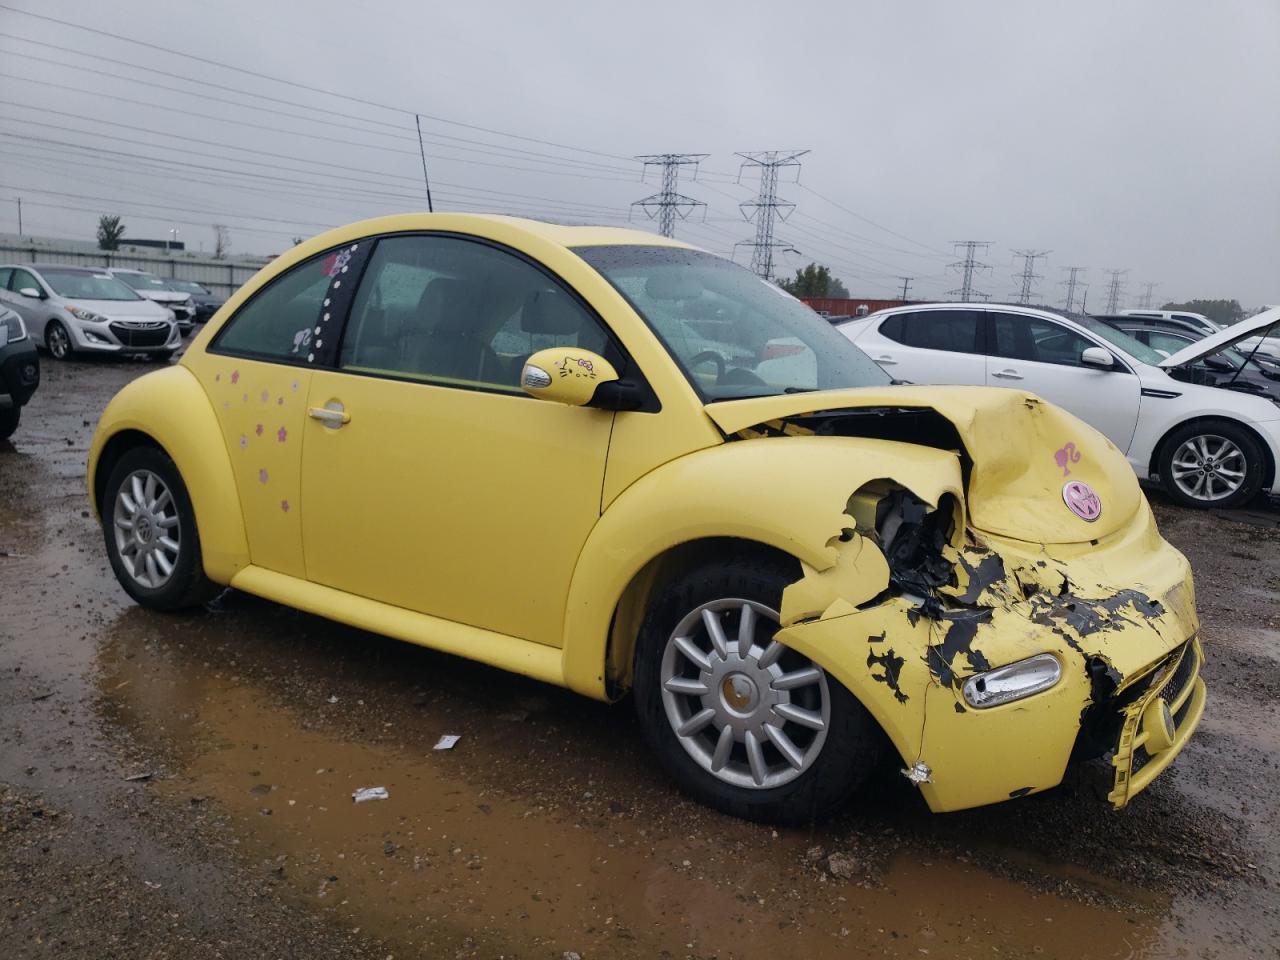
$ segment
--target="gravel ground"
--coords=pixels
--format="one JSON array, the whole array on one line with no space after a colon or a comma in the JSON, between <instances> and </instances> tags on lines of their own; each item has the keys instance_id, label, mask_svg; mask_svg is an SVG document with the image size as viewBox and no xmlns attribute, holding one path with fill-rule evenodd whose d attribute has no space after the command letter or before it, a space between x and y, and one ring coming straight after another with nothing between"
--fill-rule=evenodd
<instances>
[{"instance_id":1,"label":"gravel ground","mask_svg":"<svg viewBox=\"0 0 1280 960\"><path fill-rule=\"evenodd\" d=\"M813 829L778 831L721 817L679 797L646 751L629 711L229 592L200 615L163 617L133 606L114 583L82 489L85 454L94 419L114 390L148 369L144 363L45 363L46 379L11 446L0 444L0 939L4 957L541 957L922 957L1251 957L1280 955L1280 911L1273 887L1280 875L1277 702L1280 685L1280 533L1265 510L1251 523L1179 509L1152 494L1163 533L1189 556L1196 572L1211 698L1204 724L1178 762L1124 812L1109 811L1083 773L1053 791L981 810L934 817L892 768L875 777L849 813ZM353 804L352 790L385 785L390 799ZM429 749L446 732L462 736L451 752Z\"/></svg>"}]
</instances>

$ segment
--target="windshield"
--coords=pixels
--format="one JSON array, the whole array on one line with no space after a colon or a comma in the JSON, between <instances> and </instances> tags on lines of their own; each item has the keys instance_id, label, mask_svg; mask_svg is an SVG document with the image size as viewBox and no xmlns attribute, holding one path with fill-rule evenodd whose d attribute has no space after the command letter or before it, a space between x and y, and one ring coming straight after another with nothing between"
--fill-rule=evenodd
<instances>
[{"instance_id":1,"label":"windshield","mask_svg":"<svg viewBox=\"0 0 1280 960\"><path fill-rule=\"evenodd\" d=\"M705 252L681 248L624 245L578 248L573 251L601 273L632 305L666 347L703 400L710 401L885 384L891 379L859 349L797 299L739 266Z\"/></svg>"},{"instance_id":2,"label":"windshield","mask_svg":"<svg viewBox=\"0 0 1280 960\"><path fill-rule=\"evenodd\" d=\"M115 275L135 290L166 291L171 289L158 277L144 273L130 273L122 272Z\"/></svg>"},{"instance_id":3,"label":"windshield","mask_svg":"<svg viewBox=\"0 0 1280 960\"><path fill-rule=\"evenodd\" d=\"M206 296L211 295L209 290L208 290L196 282L183 280L169 280L168 285L169 289L199 295Z\"/></svg>"},{"instance_id":4,"label":"windshield","mask_svg":"<svg viewBox=\"0 0 1280 960\"><path fill-rule=\"evenodd\" d=\"M1092 317L1077 318L1077 322L1096 335L1104 339L1133 358L1148 365L1157 366L1165 357L1158 351L1142 343L1130 335Z\"/></svg>"},{"instance_id":5,"label":"windshield","mask_svg":"<svg viewBox=\"0 0 1280 960\"><path fill-rule=\"evenodd\" d=\"M129 301L142 299L132 290L111 275L71 270L62 270L45 268L41 270L41 274L47 284L61 297L70 298L96 300Z\"/></svg>"}]
</instances>

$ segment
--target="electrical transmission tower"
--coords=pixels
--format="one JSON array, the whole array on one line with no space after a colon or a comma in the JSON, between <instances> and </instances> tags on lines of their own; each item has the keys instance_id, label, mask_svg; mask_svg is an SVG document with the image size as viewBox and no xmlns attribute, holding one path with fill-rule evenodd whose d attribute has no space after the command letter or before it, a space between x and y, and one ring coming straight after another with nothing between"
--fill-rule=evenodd
<instances>
[{"instance_id":1,"label":"electrical transmission tower","mask_svg":"<svg viewBox=\"0 0 1280 960\"><path fill-rule=\"evenodd\" d=\"M750 270L766 280L772 279L774 270L774 253L776 248L788 246L772 239L776 219L785 221L796 205L777 198L778 171L787 167L800 167L799 158L809 150L775 151L741 152L737 154L743 161L740 168L739 183L743 172L750 166L759 168L759 187L757 199L739 204L745 220L755 220L756 230L754 239L735 244L735 252L738 245L752 248Z\"/></svg>"},{"instance_id":2,"label":"electrical transmission tower","mask_svg":"<svg viewBox=\"0 0 1280 960\"><path fill-rule=\"evenodd\" d=\"M900 276L896 278L902 282L901 300L905 302L908 298L908 294L911 282L914 278L912 277Z\"/></svg>"},{"instance_id":3,"label":"electrical transmission tower","mask_svg":"<svg viewBox=\"0 0 1280 960\"><path fill-rule=\"evenodd\" d=\"M976 259L976 255L980 247L983 254L991 246L990 242L984 241L968 240L952 242L959 252L963 247L963 259L948 265L962 274L962 284L960 288L947 292L952 295L958 295L961 302L968 302L978 299L989 299L989 295L973 288L973 278L975 273L992 269L989 265Z\"/></svg>"},{"instance_id":4,"label":"electrical transmission tower","mask_svg":"<svg viewBox=\"0 0 1280 960\"><path fill-rule=\"evenodd\" d=\"M641 207L650 218L658 221L660 234L671 239L674 235L676 217L686 220L693 210L706 204L679 193L677 189L681 167L693 166L695 180L698 164L710 154L668 154L636 156L635 160L643 161L645 175L652 165L658 167L661 173L661 188L659 192L633 203L632 207Z\"/></svg>"},{"instance_id":5,"label":"electrical transmission tower","mask_svg":"<svg viewBox=\"0 0 1280 960\"><path fill-rule=\"evenodd\" d=\"M1062 268L1070 272L1068 278L1059 284L1068 287L1064 307L1065 312L1069 313L1073 312L1077 288L1087 286L1079 280L1079 275L1088 268L1080 266L1069 266Z\"/></svg>"},{"instance_id":6,"label":"electrical transmission tower","mask_svg":"<svg viewBox=\"0 0 1280 960\"><path fill-rule=\"evenodd\" d=\"M1014 294L1015 302L1024 305L1030 304L1033 296L1033 285L1035 280L1042 279L1041 275L1035 274L1034 269L1036 260L1046 258L1051 251L1021 250L1014 250L1014 255L1023 258L1024 264L1021 273L1013 275L1013 279L1020 281L1020 290Z\"/></svg>"},{"instance_id":7,"label":"electrical transmission tower","mask_svg":"<svg viewBox=\"0 0 1280 960\"><path fill-rule=\"evenodd\" d=\"M1144 291L1139 301L1139 309L1147 310L1152 308L1154 289L1161 284L1157 282L1145 282L1143 285Z\"/></svg>"},{"instance_id":8,"label":"electrical transmission tower","mask_svg":"<svg viewBox=\"0 0 1280 960\"><path fill-rule=\"evenodd\" d=\"M1124 277L1128 274L1128 269L1107 269L1103 271L1111 278L1108 280L1106 314L1115 314L1120 307L1124 294L1123 285Z\"/></svg>"}]
</instances>

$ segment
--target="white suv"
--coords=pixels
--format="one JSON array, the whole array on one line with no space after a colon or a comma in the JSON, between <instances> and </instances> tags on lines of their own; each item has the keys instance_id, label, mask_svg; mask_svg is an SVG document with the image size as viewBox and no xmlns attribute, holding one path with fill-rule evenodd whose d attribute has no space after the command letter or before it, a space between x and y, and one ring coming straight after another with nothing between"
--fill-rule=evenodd
<instances>
[{"instance_id":1,"label":"white suv","mask_svg":"<svg viewBox=\"0 0 1280 960\"><path fill-rule=\"evenodd\" d=\"M1194 507L1227 507L1245 504L1263 490L1278 494L1277 463L1280 459L1280 406L1270 400L1225 389L1185 382L1169 373L1280 321L1280 309L1270 310L1196 342L1169 358L1106 324L1090 319L1076 320L1030 308L989 304L947 303L893 308L836 327L895 378L919 383L1006 386L1031 391L1077 415L1107 436L1126 456L1140 478L1158 478L1173 499ZM1072 437L1062 437L1069 458Z\"/></svg>"}]
</instances>

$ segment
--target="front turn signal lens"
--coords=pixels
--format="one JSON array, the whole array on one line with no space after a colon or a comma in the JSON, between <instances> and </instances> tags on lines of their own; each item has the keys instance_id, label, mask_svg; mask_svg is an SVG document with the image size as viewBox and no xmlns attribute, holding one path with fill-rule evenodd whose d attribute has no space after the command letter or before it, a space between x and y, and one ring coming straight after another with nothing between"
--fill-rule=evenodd
<instances>
[{"instance_id":1,"label":"front turn signal lens","mask_svg":"<svg viewBox=\"0 0 1280 960\"><path fill-rule=\"evenodd\" d=\"M1055 656L1045 653L969 677L963 684L962 693L966 702L974 708L982 709L1009 703L1048 690L1058 683L1061 677L1061 665Z\"/></svg>"}]
</instances>

